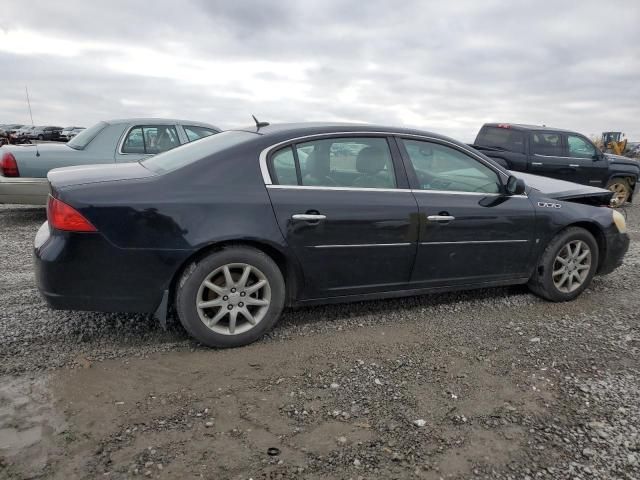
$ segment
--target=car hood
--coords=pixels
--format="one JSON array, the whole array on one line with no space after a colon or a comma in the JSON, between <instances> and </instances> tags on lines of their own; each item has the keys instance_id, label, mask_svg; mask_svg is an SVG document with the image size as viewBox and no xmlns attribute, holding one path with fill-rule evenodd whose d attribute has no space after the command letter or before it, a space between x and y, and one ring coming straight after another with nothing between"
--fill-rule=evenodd
<instances>
[{"instance_id":1,"label":"car hood","mask_svg":"<svg viewBox=\"0 0 640 480\"><path fill-rule=\"evenodd\" d=\"M136 179L154 176L156 174L145 168L139 163L123 163L121 164L108 164L77 166L73 166L53 169L49 171L47 178L52 187L56 189L63 189L71 186L92 183Z\"/></svg>"},{"instance_id":2,"label":"car hood","mask_svg":"<svg viewBox=\"0 0 640 480\"><path fill-rule=\"evenodd\" d=\"M588 200L586 203L602 205L608 205L613 194L611 191L597 187L579 184L562 180L545 177L519 172L509 172L513 175L524 180L528 187L532 188L551 198L562 200Z\"/></svg>"},{"instance_id":3,"label":"car hood","mask_svg":"<svg viewBox=\"0 0 640 480\"><path fill-rule=\"evenodd\" d=\"M606 153L604 154L610 164L617 164L632 165L640 168L640 161L628 157L612 154Z\"/></svg>"}]
</instances>

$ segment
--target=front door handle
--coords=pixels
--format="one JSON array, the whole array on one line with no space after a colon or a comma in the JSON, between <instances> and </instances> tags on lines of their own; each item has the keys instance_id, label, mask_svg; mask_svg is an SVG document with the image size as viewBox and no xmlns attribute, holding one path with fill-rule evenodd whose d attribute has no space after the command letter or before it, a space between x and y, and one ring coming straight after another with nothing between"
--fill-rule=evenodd
<instances>
[{"instance_id":1,"label":"front door handle","mask_svg":"<svg viewBox=\"0 0 640 480\"><path fill-rule=\"evenodd\" d=\"M578 164L569 164L569 167L575 168L579 168L581 166Z\"/></svg>"},{"instance_id":2,"label":"front door handle","mask_svg":"<svg viewBox=\"0 0 640 480\"><path fill-rule=\"evenodd\" d=\"M291 218L296 221L300 221L315 222L323 220L326 220L326 216L321 214L294 214Z\"/></svg>"},{"instance_id":3,"label":"front door handle","mask_svg":"<svg viewBox=\"0 0 640 480\"><path fill-rule=\"evenodd\" d=\"M445 222L449 222L455 220L455 216L445 215L429 215L428 217L427 215L427 220L433 222L441 222L441 223Z\"/></svg>"},{"instance_id":4,"label":"front door handle","mask_svg":"<svg viewBox=\"0 0 640 480\"><path fill-rule=\"evenodd\" d=\"M544 164L541 162L531 162L532 166L541 166Z\"/></svg>"}]
</instances>

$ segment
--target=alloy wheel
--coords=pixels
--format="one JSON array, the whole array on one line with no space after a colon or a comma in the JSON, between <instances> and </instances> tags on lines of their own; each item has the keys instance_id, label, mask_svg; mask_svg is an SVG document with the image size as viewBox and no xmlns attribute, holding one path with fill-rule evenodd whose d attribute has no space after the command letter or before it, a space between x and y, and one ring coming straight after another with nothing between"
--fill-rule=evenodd
<instances>
[{"instance_id":1,"label":"alloy wheel","mask_svg":"<svg viewBox=\"0 0 640 480\"><path fill-rule=\"evenodd\" d=\"M198 290L196 301L197 311L202 322L211 330L217 333L227 335L236 335L244 333L250 330L263 320L269 308L271 301L271 287L265 275L258 269L251 265L243 263L233 263L219 267L204 279Z\"/></svg>"},{"instance_id":2,"label":"alloy wheel","mask_svg":"<svg viewBox=\"0 0 640 480\"><path fill-rule=\"evenodd\" d=\"M553 271L552 276L555 287L560 291L565 293L569 293L574 291L583 285L589 274L591 267L591 250L587 244L581 240L573 240L564 245L556 257L553 266Z\"/></svg>"}]
</instances>

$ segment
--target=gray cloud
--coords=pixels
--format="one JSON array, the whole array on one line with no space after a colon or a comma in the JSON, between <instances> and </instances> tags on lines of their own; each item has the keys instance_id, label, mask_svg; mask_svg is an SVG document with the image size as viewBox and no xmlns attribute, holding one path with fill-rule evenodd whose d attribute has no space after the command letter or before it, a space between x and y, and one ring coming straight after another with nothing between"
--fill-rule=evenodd
<instances>
[{"instance_id":1,"label":"gray cloud","mask_svg":"<svg viewBox=\"0 0 640 480\"><path fill-rule=\"evenodd\" d=\"M623 130L633 139L640 140L640 4L634 0L609 2L543 1L531 3L487 1L425 2L419 0L400 2L377 0L365 2L323 1L219 1L92 2L68 0L63 11L56 3L7 1L0 22L0 71L2 75L0 121L28 121L23 85L29 84L36 123L89 124L101 119L128 116L172 116L201 120L228 127L247 123L250 112L271 121L342 120L417 126L471 141L484 121L543 123L595 135L604 130ZM6 45L16 38L39 39L41 49L7 51ZM72 56L50 54L50 46L67 41Z\"/></svg>"}]
</instances>

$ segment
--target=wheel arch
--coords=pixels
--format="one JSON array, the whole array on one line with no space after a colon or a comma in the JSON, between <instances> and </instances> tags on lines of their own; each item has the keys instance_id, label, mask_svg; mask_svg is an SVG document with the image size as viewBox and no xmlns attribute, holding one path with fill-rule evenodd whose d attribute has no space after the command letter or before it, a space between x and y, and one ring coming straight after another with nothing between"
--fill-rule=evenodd
<instances>
[{"instance_id":1,"label":"wheel arch","mask_svg":"<svg viewBox=\"0 0 640 480\"><path fill-rule=\"evenodd\" d=\"M260 251L269 256L276 264L280 270L285 281L286 296L285 301L285 305L292 305L295 301L297 293L297 286L302 279L302 273L297 261L280 248L264 241L253 239L229 239L206 245L196 251L184 260L174 274L170 282L168 290L169 294L169 301L168 308L172 307L175 301L175 296L178 283L185 271L190 265L215 252L222 250L226 247L249 247Z\"/></svg>"},{"instance_id":2,"label":"wheel arch","mask_svg":"<svg viewBox=\"0 0 640 480\"><path fill-rule=\"evenodd\" d=\"M567 225L556 233L556 235L569 228L574 227L582 228L592 234L598 246L598 264L596 274L600 269L606 254L606 237L604 231L597 223L583 220L576 222Z\"/></svg>"}]
</instances>

